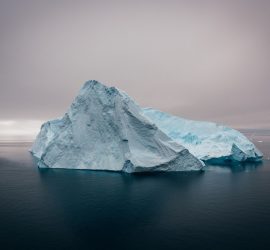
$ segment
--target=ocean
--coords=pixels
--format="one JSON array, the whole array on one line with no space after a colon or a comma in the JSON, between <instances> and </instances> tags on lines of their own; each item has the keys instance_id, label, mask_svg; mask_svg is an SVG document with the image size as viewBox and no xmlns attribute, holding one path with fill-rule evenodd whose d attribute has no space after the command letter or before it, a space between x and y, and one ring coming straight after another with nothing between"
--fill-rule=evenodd
<instances>
[{"instance_id":1,"label":"ocean","mask_svg":"<svg viewBox=\"0 0 270 250\"><path fill-rule=\"evenodd\" d=\"M104 249L109 250L118 249L150 250L191 249L211 249L215 250L224 249L270 249L270 130L248 130L243 131L258 147L264 154L264 161L260 164L248 164L236 166L207 166L204 172L196 173L181 173L131 174L82 170L42 169L37 168L28 150L31 146L31 142L15 141L0 141L0 249L89 249L93 250Z\"/></svg>"}]
</instances>

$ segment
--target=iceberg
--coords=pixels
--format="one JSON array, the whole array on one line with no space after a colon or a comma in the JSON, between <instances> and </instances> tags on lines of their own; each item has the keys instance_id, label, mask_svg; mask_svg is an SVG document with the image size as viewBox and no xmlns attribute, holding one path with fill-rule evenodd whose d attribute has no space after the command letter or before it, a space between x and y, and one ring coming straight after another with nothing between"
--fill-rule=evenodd
<instances>
[{"instance_id":1,"label":"iceberg","mask_svg":"<svg viewBox=\"0 0 270 250\"><path fill-rule=\"evenodd\" d=\"M243 134L236 130L228 127L210 122L188 120L163 112L150 108L144 108L143 112L145 116L158 126L158 128L174 140L188 149L191 153L202 161L217 164L221 164L245 162L249 161L254 162L262 161L262 154L251 141L248 140Z\"/></svg>"},{"instance_id":2,"label":"iceberg","mask_svg":"<svg viewBox=\"0 0 270 250\"><path fill-rule=\"evenodd\" d=\"M197 171L202 169L204 163L192 155L185 147L173 140L163 132L143 114L143 110L124 92L114 87L108 87L94 80L86 82L73 102L68 110L62 118L57 119L44 123L30 151L36 159L38 167L43 168L58 168L81 169L121 171L129 173L153 171Z\"/></svg>"}]
</instances>

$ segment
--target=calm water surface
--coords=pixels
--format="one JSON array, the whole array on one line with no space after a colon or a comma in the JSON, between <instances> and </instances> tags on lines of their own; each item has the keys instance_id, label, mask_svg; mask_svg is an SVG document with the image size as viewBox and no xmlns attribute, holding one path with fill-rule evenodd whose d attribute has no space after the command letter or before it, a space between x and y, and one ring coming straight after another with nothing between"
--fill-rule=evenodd
<instances>
[{"instance_id":1,"label":"calm water surface","mask_svg":"<svg viewBox=\"0 0 270 250\"><path fill-rule=\"evenodd\" d=\"M156 249L270 249L270 133L249 132L248 136L255 142L265 155L265 159L262 165L245 165L231 168L227 167L209 166L204 173L169 173L145 175L133 175L116 173L73 170L38 169L34 164L28 150L31 144L19 142L0 142L0 249L137 249Z\"/></svg>"}]
</instances>

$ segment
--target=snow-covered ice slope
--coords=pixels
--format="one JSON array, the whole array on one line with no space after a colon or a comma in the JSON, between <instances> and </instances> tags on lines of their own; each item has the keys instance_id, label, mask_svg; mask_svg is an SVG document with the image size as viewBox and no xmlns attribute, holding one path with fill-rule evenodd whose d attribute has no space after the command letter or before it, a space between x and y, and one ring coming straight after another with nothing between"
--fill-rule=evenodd
<instances>
[{"instance_id":1,"label":"snow-covered ice slope","mask_svg":"<svg viewBox=\"0 0 270 250\"><path fill-rule=\"evenodd\" d=\"M230 162L234 163L248 161L260 161L262 158L262 153L256 148L254 144L247 139L243 134L236 130L224 126L209 122L195 121L185 119L175 116L150 108L143 109L144 115L154 123L165 133L170 137L185 147L195 156L204 161L215 163L226 163Z\"/></svg>"},{"instance_id":2,"label":"snow-covered ice slope","mask_svg":"<svg viewBox=\"0 0 270 250\"><path fill-rule=\"evenodd\" d=\"M96 81L88 81L84 85L67 112L63 118L49 121L42 125L41 130L34 143L31 150L32 154L37 158L38 166L48 168L61 168L82 169L105 170L132 172L157 171L184 171L199 170L203 167L203 163L195 157L185 148L170 138L160 130L142 114L142 109L125 93L113 87L107 87Z\"/></svg>"}]
</instances>

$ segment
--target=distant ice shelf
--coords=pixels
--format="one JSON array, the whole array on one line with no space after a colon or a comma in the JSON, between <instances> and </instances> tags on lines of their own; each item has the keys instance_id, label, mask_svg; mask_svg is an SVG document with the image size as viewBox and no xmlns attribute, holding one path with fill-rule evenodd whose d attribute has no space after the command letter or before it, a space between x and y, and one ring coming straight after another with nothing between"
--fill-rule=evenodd
<instances>
[{"instance_id":1,"label":"distant ice shelf","mask_svg":"<svg viewBox=\"0 0 270 250\"><path fill-rule=\"evenodd\" d=\"M159 128L148 117L142 114L147 112L142 110L127 94L116 88L112 87L107 87L97 81L92 80L86 82L66 113L62 118L50 121L43 124L39 133L32 147L31 151L37 160L38 166L42 168L58 168L81 169L103 170L120 171L131 173L137 172L160 171L197 171L202 169L204 163L197 158L178 142L170 137Z\"/></svg>"},{"instance_id":2,"label":"distant ice shelf","mask_svg":"<svg viewBox=\"0 0 270 250\"><path fill-rule=\"evenodd\" d=\"M150 108L145 108L143 112L145 116L158 126L159 129L161 130L171 138L185 147L196 157L203 161L217 164L245 162L249 161L256 162L261 161L263 155L252 142L247 139L244 135L237 130L210 122L196 121L184 119L173 115Z\"/></svg>"}]
</instances>

